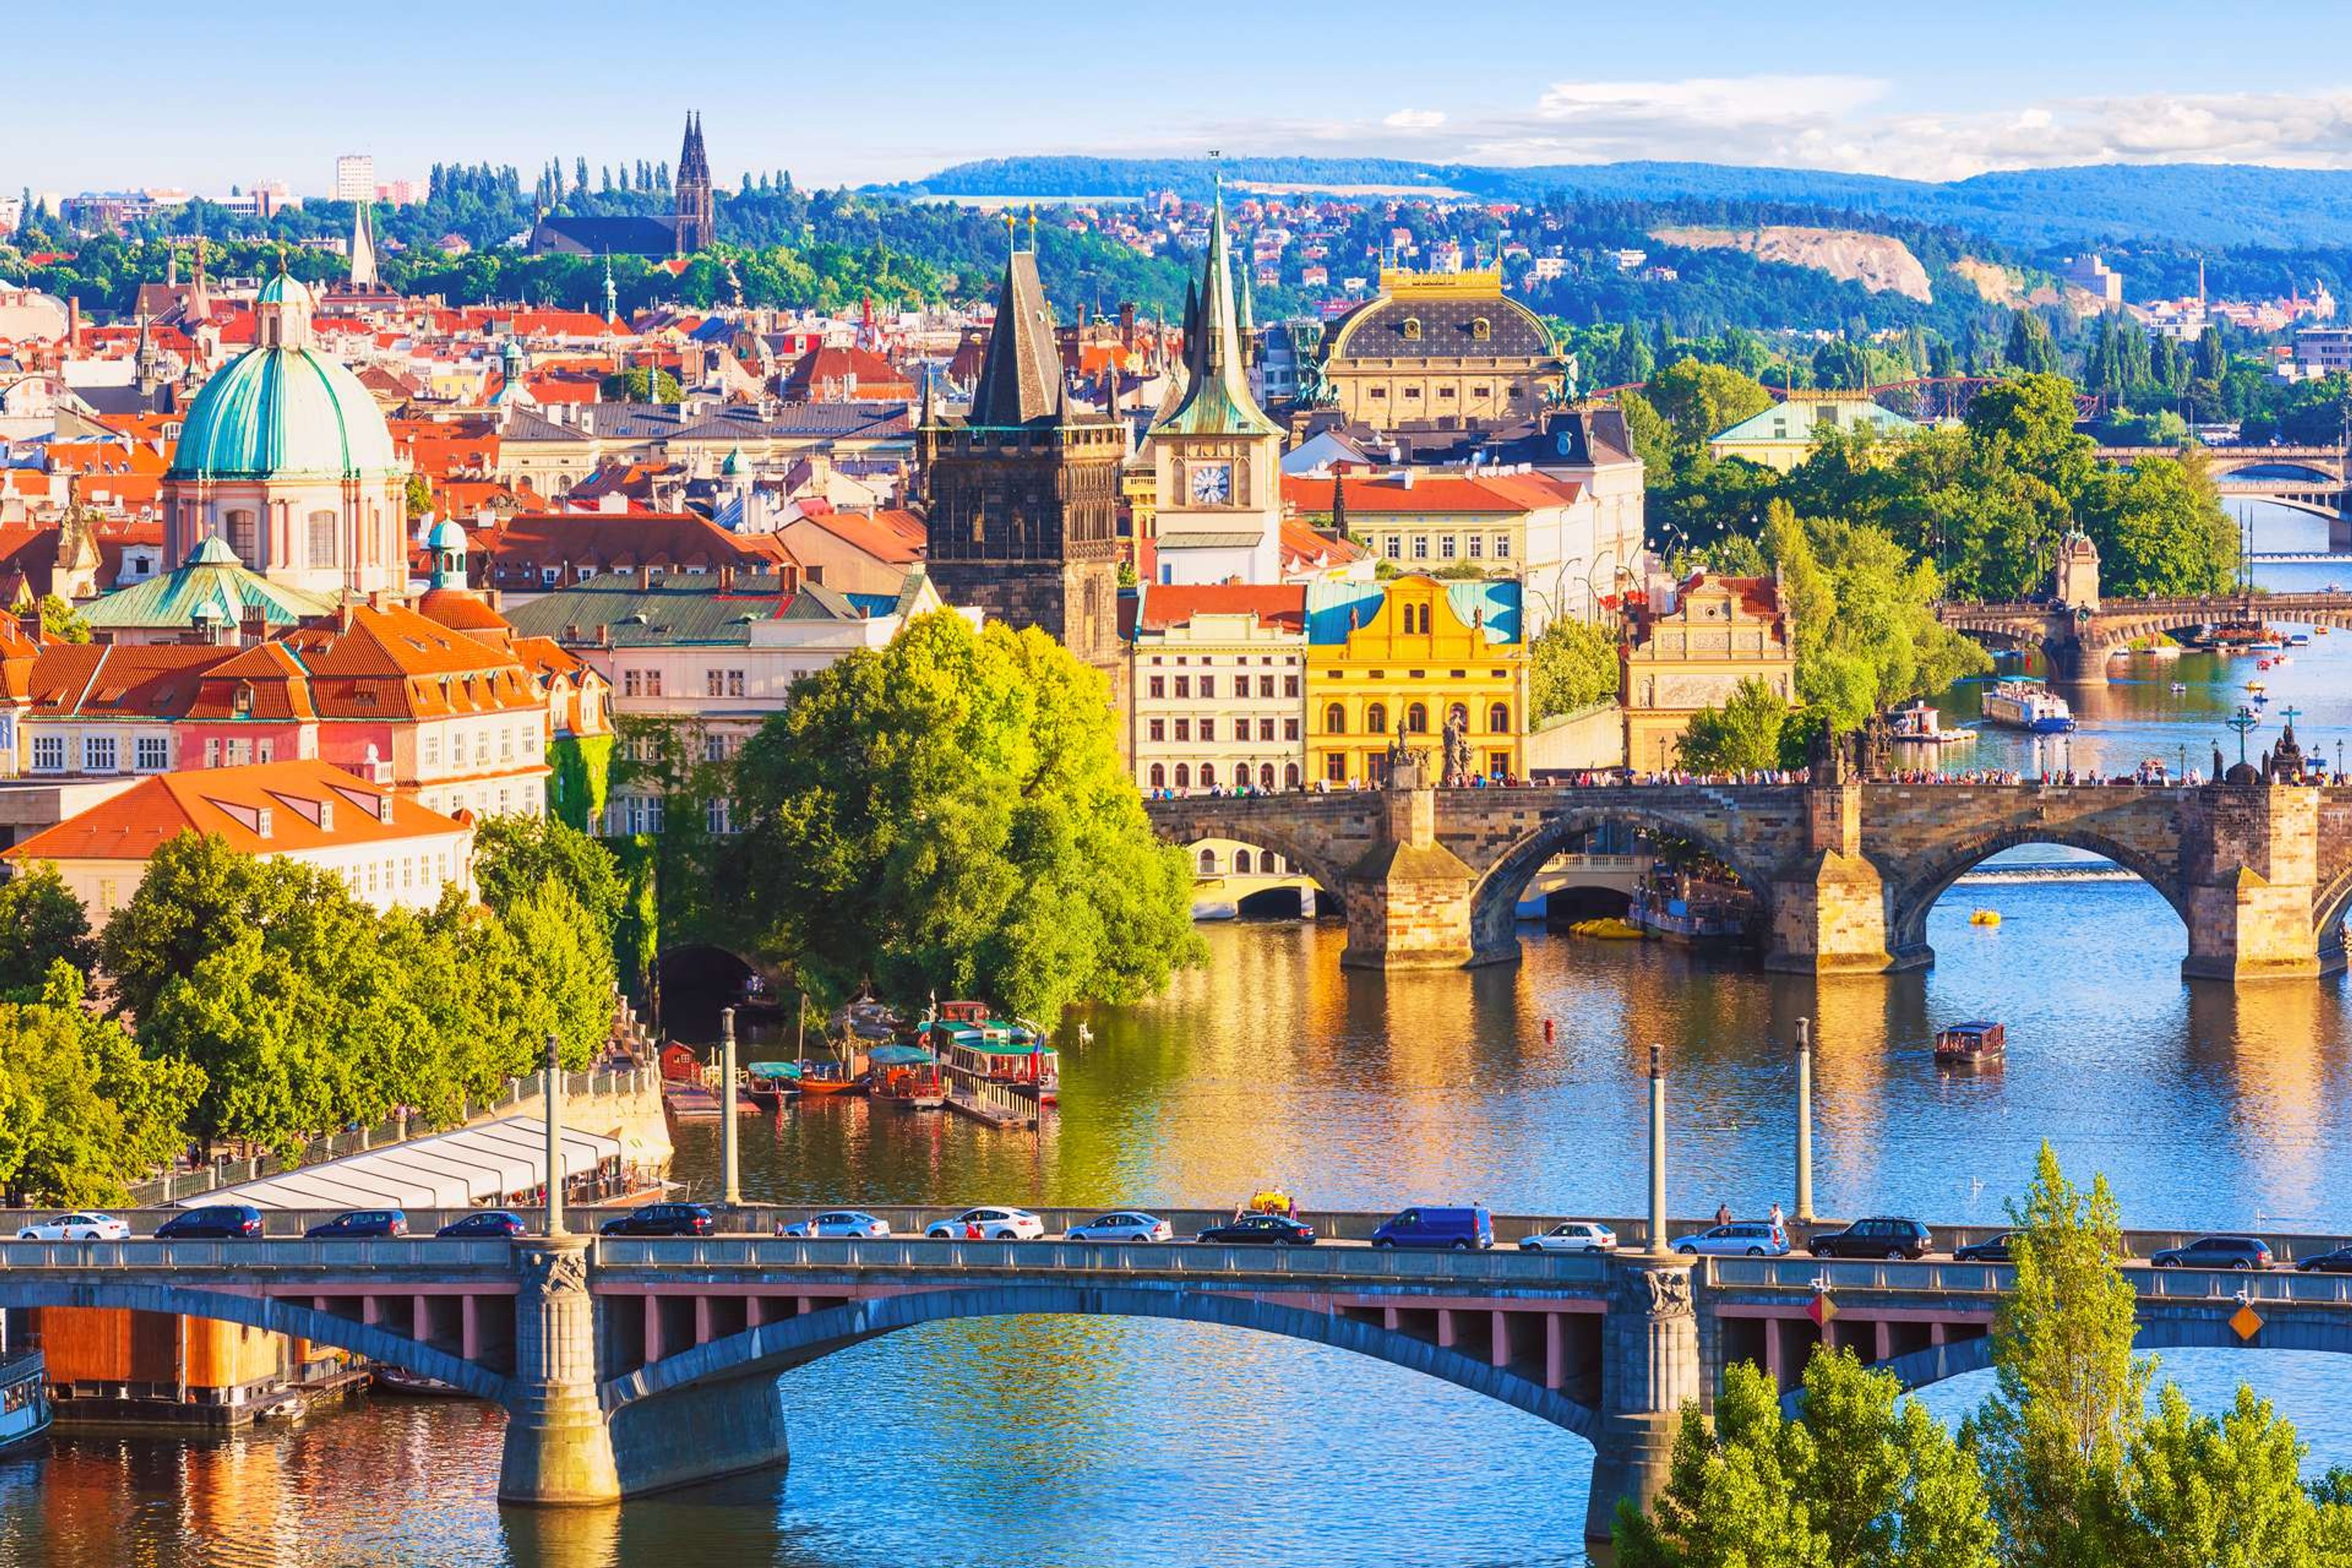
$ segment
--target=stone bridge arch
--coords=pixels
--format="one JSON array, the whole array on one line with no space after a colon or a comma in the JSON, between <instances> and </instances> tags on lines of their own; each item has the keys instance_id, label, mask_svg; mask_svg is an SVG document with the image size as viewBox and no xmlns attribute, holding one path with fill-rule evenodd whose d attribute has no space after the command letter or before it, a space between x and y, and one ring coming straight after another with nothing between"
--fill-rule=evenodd
<instances>
[{"instance_id":1,"label":"stone bridge arch","mask_svg":"<svg viewBox=\"0 0 2352 1568\"><path fill-rule=\"evenodd\" d=\"M1509 1368L1362 1321L1248 1296L1194 1289L1054 1283L918 1290L860 1300L759 1326L699 1345L606 1382L598 1392L605 1410L617 1415L636 1402L705 1385L774 1375L878 1337L927 1323L1011 1315L1118 1316L1209 1324L1270 1333L1342 1350L1438 1378L1513 1406L1596 1443L1601 1429L1598 1411Z\"/></svg>"},{"instance_id":2,"label":"stone bridge arch","mask_svg":"<svg viewBox=\"0 0 2352 1568\"><path fill-rule=\"evenodd\" d=\"M1906 862L1906 879L1895 886L1889 899L1891 952L1899 964L1933 961L1926 938L1926 924L1935 905L1960 877L1994 855L2013 847L2040 844L2070 847L2102 856L2134 874L2162 896L2187 928L2194 924L2177 848L2168 857L2133 844L2094 824L2032 821L2009 824L1938 848L1924 864Z\"/></svg>"},{"instance_id":3,"label":"stone bridge arch","mask_svg":"<svg viewBox=\"0 0 2352 1568\"><path fill-rule=\"evenodd\" d=\"M1336 910L1343 898L1346 866L1335 854L1329 837L1318 829L1318 814L1297 809L1302 797L1242 797L1223 800L1213 798L1148 803L1147 815L1160 839L1189 850L1204 839L1222 838L1276 853L1317 884Z\"/></svg>"},{"instance_id":4,"label":"stone bridge arch","mask_svg":"<svg viewBox=\"0 0 2352 1568\"><path fill-rule=\"evenodd\" d=\"M1670 835L1693 842L1727 866L1756 896L1769 922L1772 883L1769 865L1697 816L1633 800L1586 806L1572 806L1546 816L1540 824L1501 850L1475 882L1472 894L1471 919L1474 945L1481 954L1516 950L1517 906L1528 884L1552 858L1565 852L1579 839L1604 826L1622 826Z\"/></svg>"},{"instance_id":5,"label":"stone bridge arch","mask_svg":"<svg viewBox=\"0 0 2352 1568\"><path fill-rule=\"evenodd\" d=\"M512 1379L462 1355L375 1325L266 1295L172 1286L34 1279L0 1279L0 1309L68 1308L124 1309L219 1321L299 1338L360 1355L445 1383L481 1398L505 1404L512 1394Z\"/></svg>"}]
</instances>

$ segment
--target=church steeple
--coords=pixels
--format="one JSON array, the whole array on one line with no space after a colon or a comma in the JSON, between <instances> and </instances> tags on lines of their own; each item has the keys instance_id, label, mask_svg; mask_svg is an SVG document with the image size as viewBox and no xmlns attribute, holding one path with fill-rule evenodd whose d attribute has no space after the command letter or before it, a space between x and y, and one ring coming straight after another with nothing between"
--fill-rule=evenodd
<instances>
[{"instance_id":1,"label":"church steeple","mask_svg":"<svg viewBox=\"0 0 2352 1568\"><path fill-rule=\"evenodd\" d=\"M967 421L972 426L1004 427L1056 422L1063 409L1063 365L1055 337L1054 321L1038 275L1034 250L1010 253L996 300L995 314Z\"/></svg>"},{"instance_id":2,"label":"church steeple","mask_svg":"<svg viewBox=\"0 0 2352 1568\"><path fill-rule=\"evenodd\" d=\"M1186 333L1184 371L1187 386L1180 402L1160 421L1160 427L1179 433L1279 435L1278 429L1259 405L1249 386L1243 350L1242 315L1232 277L1220 173L1213 203L1203 272Z\"/></svg>"},{"instance_id":3,"label":"church steeple","mask_svg":"<svg viewBox=\"0 0 2352 1568\"><path fill-rule=\"evenodd\" d=\"M354 204L353 230L350 247L350 285L353 290L373 290L380 285L372 226L372 203L361 201Z\"/></svg>"},{"instance_id":4,"label":"church steeple","mask_svg":"<svg viewBox=\"0 0 2352 1568\"><path fill-rule=\"evenodd\" d=\"M712 182L698 112L688 111L675 184L677 202L676 254L685 256L708 247L715 242L715 215Z\"/></svg>"}]
</instances>

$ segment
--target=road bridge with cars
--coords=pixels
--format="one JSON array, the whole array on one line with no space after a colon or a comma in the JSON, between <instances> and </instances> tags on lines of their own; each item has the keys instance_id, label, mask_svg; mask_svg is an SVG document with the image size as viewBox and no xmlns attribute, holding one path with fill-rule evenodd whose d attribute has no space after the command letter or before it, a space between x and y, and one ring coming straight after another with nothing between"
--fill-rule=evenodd
<instances>
[{"instance_id":1,"label":"road bridge with cars","mask_svg":"<svg viewBox=\"0 0 2352 1568\"><path fill-rule=\"evenodd\" d=\"M334 1346L451 1384L509 1411L499 1494L519 1503L597 1503L783 1461L791 1411L777 1374L856 1344L925 1322L1019 1314L1124 1316L1205 1323L1298 1339L1433 1375L1581 1435L1595 1449L1590 1533L1604 1537L1618 1498L1646 1501L1664 1482L1678 1410L1712 1400L1727 1361L1755 1361L1791 1387L1813 1344L1845 1345L1915 1386L1982 1367L2004 1268L1987 1264L1527 1252L1510 1244L1548 1222L1501 1217L1495 1252L1393 1252L1360 1244L1383 1214L1304 1215L1341 1244L1299 1247L930 1239L806 1240L743 1233L688 1239L530 1236L512 1242L457 1239L0 1242L0 1307L121 1308L220 1319ZM2133 1269L2144 1343L2352 1351L2352 1276ZM877 1209L896 1226L914 1229L954 1211ZM770 1228L779 1211L728 1210L726 1225ZM2274 1241L2290 1258L2336 1245L2331 1237ZM1644 1244L1644 1224L1615 1221L1628 1248ZM1837 1306L1824 1329L1808 1310L1824 1294ZM1188 1230L1213 1215L1158 1210ZM2178 1237L2134 1237L2135 1251ZM1086 1215L1044 1215L1057 1229ZM137 1215L135 1234L164 1216Z\"/></svg>"}]
</instances>

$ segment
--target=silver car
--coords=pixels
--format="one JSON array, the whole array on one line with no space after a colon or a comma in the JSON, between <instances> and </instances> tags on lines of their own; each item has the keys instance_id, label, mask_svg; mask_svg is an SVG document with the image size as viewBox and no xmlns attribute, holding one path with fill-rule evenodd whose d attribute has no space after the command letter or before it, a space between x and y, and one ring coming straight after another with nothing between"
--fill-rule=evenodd
<instances>
[{"instance_id":1,"label":"silver car","mask_svg":"<svg viewBox=\"0 0 2352 1568\"><path fill-rule=\"evenodd\" d=\"M1066 1239L1092 1241L1166 1242L1172 1238L1172 1227L1169 1222L1139 1211L1117 1211L1069 1228L1066 1234Z\"/></svg>"},{"instance_id":2,"label":"silver car","mask_svg":"<svg viewBox=\"0 0 2352 1568\"><path fill-rule=\"evenodd\" d=\"M1784 1257L1791 1250L1785 1228L1765 1221L1748 1221L1714 1226L1705 1231L1676 1239L1673 1245L1675 1252L1688 1256Z\"/></svg>"},{"instance_id":3,"label":"silver car","mask_svg":"<svg viewBox=\"0 0 2352 1568\"><path fill-rule=\"evenodd\" d=\"M1618 1240L1612 1228L1596 1222L1568 1221L1559 1224L1547 1230L1522 1238L1517 1244L1520 1250L1579 1253L1596 1253L1612 1252L1617 1249Z\"/></svg>"},{"instance_id":4,"label":"silver car","mask_svg":"<svg viewBox=\"0 0 2352 1568\"><path fill-rule=\"evenodd\" d=\"M782 1234L788 1237L814 1238L887 1238L892 1233L887 1221L861 1211L829 1211L785 1227Z\"/></svg>"}]
</instances>

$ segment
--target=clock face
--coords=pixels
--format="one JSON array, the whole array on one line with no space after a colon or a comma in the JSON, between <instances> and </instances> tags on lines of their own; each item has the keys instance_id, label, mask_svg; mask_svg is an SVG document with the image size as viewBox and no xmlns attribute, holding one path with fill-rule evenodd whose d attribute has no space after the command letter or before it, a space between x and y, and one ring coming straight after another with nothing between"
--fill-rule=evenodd
<instances>
[{"instance_id":1,"label":"clock face","mask_svg":"<svg viewBox=\"0 0 2352 1568\"><path fill-rule=\"evenodd\" d=\"M1226 503L1232 497L1232 472L1230 465L1221 464L1194 465L1190 471L1191 498L1195 503L1214 505Z\"/></svg>"}]
</instances>

